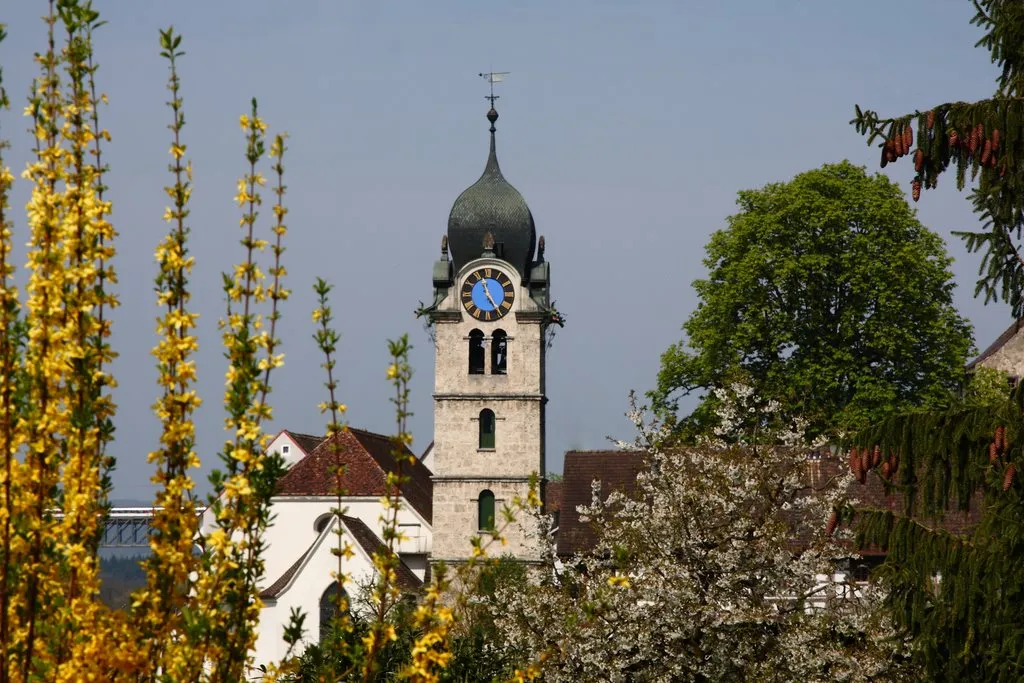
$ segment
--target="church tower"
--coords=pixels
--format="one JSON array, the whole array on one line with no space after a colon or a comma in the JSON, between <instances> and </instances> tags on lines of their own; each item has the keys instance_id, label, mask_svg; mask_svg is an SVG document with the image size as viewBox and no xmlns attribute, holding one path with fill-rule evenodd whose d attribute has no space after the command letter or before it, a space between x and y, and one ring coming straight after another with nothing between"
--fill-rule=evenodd
<instances>
[{"instance_id":1,"label":"church tower","mask_svg":"<svg viewBox=\"0 0 1024 683\"><path fill-rule=\"evenodd\" d=\"M544 238L537 243L533 217L523 197L503 176L497 161L495 137L498 114L491 103L489 156L482 176L456 199L449 217L447 235L442 239L441 256L433 269L434 301L419 312L428 316L435 335L434 445L433 450L433 559L457 563L472 556L471 537L480 531L503 525L502 506L518 495L526 499L531 475L545 476L545 362L547 327L561 322L549 299L550 268L544 257ZM538 559L537 541L527 537L529 521L520 514L517 523L505 531L509 546L490 549L492 554L509 553L526 561Z\"/></svg>"}]
</instances>

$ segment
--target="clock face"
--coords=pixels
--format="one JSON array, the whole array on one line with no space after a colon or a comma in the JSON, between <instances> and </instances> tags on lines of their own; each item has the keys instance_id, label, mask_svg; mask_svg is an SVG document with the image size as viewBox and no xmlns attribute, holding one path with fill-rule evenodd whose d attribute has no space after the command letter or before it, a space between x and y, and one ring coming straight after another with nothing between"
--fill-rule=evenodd
<instances>
[{"instance_id":1,"label":"clock face","mask_svg":"<svg viewBox=\"0 0 1024 683\"><path fill-rule=\"evenodd\" d=\"M461 292L462 303L469 314L478 320L491 321L500 319L511 310L515 294L515 288L509 277L499 270L491 268L480 268L470 273L463 284Z\"/></svg>"}]
</instances>

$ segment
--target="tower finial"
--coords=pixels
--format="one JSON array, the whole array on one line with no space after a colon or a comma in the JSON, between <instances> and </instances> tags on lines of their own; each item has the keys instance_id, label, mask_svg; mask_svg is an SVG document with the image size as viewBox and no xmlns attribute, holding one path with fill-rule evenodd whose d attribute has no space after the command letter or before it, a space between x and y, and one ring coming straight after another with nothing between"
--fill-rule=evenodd
<instances>
[{"instance_id":1,"label":"tower finial","mask_svg":"<svg viewBox=\"0 0 1024 683\"><path fill-rule=\"evenodd\" d=\"M488 112L487 117L491 124L489 132L494 133L496 129L494 124L499 116L495 108L495 102L500 96L494 94L494 83L503 82L505 76L511 72L485 72L478 75L488 81L490 88L490 94L484 98L489 100L491 104L491 108Z\"/></svg>"}]
</instances>

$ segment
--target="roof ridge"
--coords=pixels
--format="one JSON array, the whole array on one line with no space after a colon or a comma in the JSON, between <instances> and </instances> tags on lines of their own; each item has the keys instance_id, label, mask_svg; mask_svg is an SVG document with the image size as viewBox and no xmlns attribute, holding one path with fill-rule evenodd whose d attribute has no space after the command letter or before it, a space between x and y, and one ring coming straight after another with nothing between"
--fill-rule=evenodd
<instances>
[{"instance_id":1,"label":"roof ridge","mask_svg":"<svg viewBox=\"0 0 1024 683\"><path fill-rule=\"evenodd\" d=\"M966 365L967 369L971 369L996 353L1012 339L1021 329L1024 318L1016 318L1000 335L973 360Z\"/></svg>"}]
</instances>

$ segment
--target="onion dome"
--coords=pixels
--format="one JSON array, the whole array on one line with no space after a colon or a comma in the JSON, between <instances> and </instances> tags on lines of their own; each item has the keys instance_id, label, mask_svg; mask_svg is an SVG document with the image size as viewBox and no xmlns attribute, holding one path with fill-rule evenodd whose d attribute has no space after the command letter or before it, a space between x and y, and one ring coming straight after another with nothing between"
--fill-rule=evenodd
<instances>
[{"instance_id":1,"label":"onion dome","mask_svg":"<svg viewBox=\"0 0 1024 683\"><path fill-rule=\"evenodd\" d=\"M490 152L484 171L478 181L464 191L454 203L448 220L448 240L456 273L469 262L483 255L485 234L493 235L494 255L509 262L518 269L524 280L528 279L534 254L536 235L533 217L523 197L503 176L497 161L494 124L499 116L493 106L486 116L490 122Z\"/></svg>"}]
</instances>

